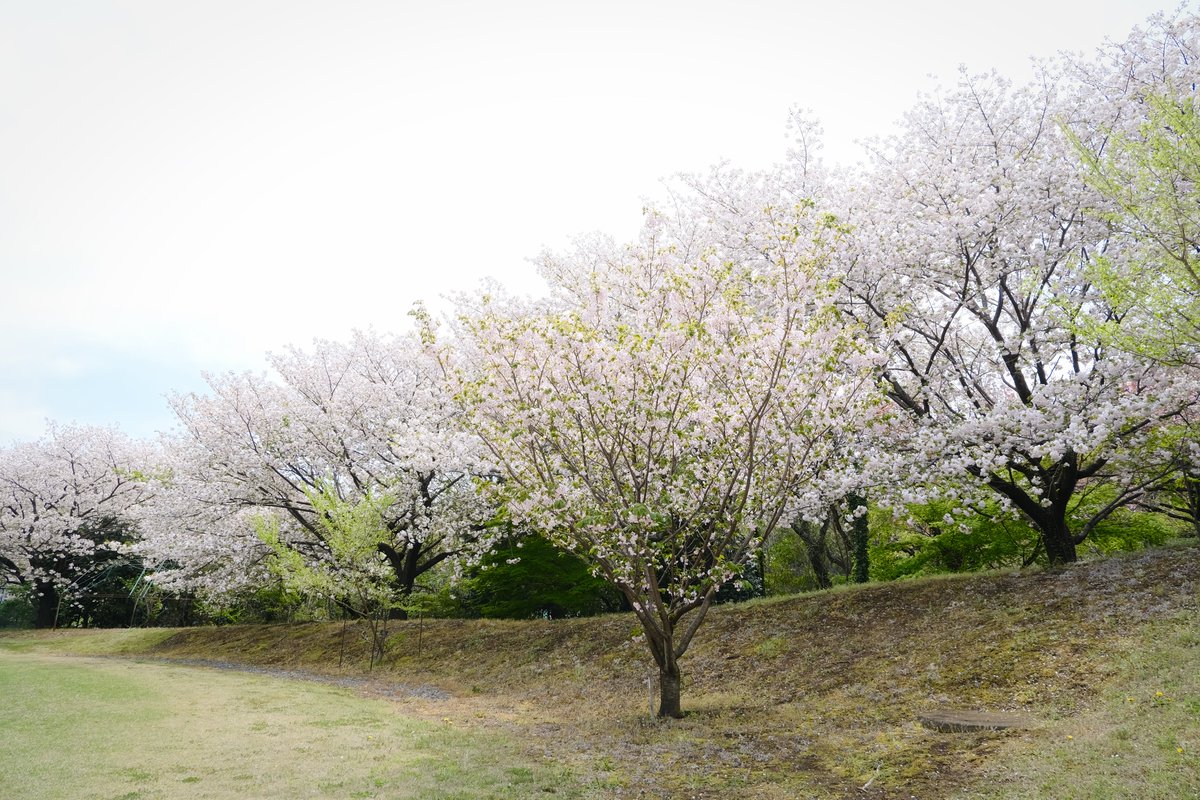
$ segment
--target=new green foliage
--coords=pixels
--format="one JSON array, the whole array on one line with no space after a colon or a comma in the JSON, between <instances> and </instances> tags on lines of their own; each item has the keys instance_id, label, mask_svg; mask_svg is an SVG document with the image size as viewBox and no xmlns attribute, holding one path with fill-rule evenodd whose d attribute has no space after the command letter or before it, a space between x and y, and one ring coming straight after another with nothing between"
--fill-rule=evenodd
<instances>
[{"instance_id":1,"label":"new green foliage","mask_svg":"<svg viewBox=\"0 0 1200 800\"><path fill-rule=\"evenodd\" d=\"M316 488L306 488L305 493L314 510L322 549L319 557L304 552L287 540L277 518L267 515L258 516L256 523L258 537L271 549L271 569L280 579L284 588L300 593L332 599L350 615L367 621L371 646L371 664L382 658L386 634L386 621L400 603L394 576L379 546L389 536L384 515L396 500L387 493L368 490L355 500L343 499L332 482L320 482Z\"/></svg>"},{"instance_id":2,"label":"new green foliage","mask_svg":"<svg viewBox=\"0 0 1200 800\"><path fill-rule=\"evenodd\" d=\"M1113 307L1123 313L1103 331L1109 339L1136 352L1162 359L1189 359L1200 339L1200 119L1193 97L1146 96L1144 120L1135 133L1118 130L1107 131L1101 147L1090 145L1077 136L1070 137L1086 168L1088 180L1112 205L1099 211L1124 238L1125 245L1094 259L1092 277Z\"/></svg>"},{"instance_id":3,"label":"new green foliage","mask_svg":"<svg viewBox=\"0 0 1200 800\"><path fill-rule=\"evenodd\" d=\"M1047 561L1037 531L1026 521L993 505L961 518L952 516L953 504L945 501L909 506L906 515L896 516L880 509L872 515L873 540L871 553L872 577L877 580L889 580L920 575L951 572L967 572L1029 565ZM1182 532L1182 526L1160 514L1120 507L1094 526L1086 541L1088 551L1107 554L1157 545ZM1070 510L1071 519L1087 519L1094 515L1096 509L1112 501L1116 491L1108 487L1099 487L1095 491L1083 494Z\"/></svg>"},{"instance_id":4,"label":"new green foliage","mask_svg":"<svg viewBox=\"0 0 1200 800\"><path fill-rule=\"evenodd\" d=\"M284 586L295 591L333 598L359 613L368 613L378 606L390 603L394 594L391 576L379 547L387 533L383 520L384 512L395 502L388 493L367 492L357 501L343 500L332 484L324 483L317 489L306 490L306 495L316 512L321 535L321 558L308 557L289 542L276 517L264 514L256 519L256 533L271 550L271 568L281 579Z\"/></svg>"}]
</instances>

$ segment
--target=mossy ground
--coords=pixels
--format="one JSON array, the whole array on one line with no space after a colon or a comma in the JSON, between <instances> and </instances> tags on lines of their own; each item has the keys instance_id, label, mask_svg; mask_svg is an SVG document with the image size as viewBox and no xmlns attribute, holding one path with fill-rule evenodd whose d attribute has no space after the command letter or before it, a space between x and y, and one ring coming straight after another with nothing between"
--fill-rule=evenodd
<instances>
[{"instance_id":1,"label":"mossy ground","mask_svg":"<svg viewBox=\"0 0 1200 800\"><path fill-rule=\"evenodd\" d=\"M1164 792L1200 785L1199 741L1186 731L1200 728L1200 683L1186 677L1200 674L1200 550L1187 545L1088 562L1060 570L949 577L850 588L715 608L683 662L685 720L657 723L648 717L650 662L631 615L557 621L413 620L391 624L385 662L372 673L363 690L392 697L402 714L515 733L529 754L562 763L611 796L671 797L860 798L1019 796L1135 797L1147 769ZM366 641L337 623L188 629L166 635L126 633L119 647L163 658L196 658L343 675L365 675ZM919 727L917 713L938 707L1017 712L1036 721L1028 730L966 734L938 733ZM1072 768L1093 771L1101 749L1127 742L1127 766L1108 758L1112 782L1090 794L1066 794ZM35 636L41 647L103 651L109 633L75 631ZM1149 686L1169 686L1170 713L1133 714L1133 708L1155 701ZM448 700L395 688L437 686Z\"/></svg>"}]
</instances>

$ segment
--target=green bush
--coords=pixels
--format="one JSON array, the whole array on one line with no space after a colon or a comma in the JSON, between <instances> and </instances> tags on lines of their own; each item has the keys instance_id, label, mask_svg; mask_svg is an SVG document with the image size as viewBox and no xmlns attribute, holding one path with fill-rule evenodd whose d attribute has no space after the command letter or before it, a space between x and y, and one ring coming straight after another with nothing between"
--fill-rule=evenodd
<instances>
[{"instance_id":1,"label":"green bush","mask_svg":"<svg viewBox=\"0 0 1200 800\"><path fill-rule=\"evenodd\" d=\"M602 579L593 575L584 561L537 536L527 536L510 546L498 549L483 559L477 572L460 589L465 599L484 617L522 619L575 617L622 610L623 596Z\"/></svg>"},{"instance_id":2,"label":"green bush","mask_svg":"<svg viewBox=\"0 0 1200 800\"><path fill-rule=\"evenodd\" d=\"M897 519L888 511L875 512L871 517L872 545L870 552L871 577L876 580L889 580L920 575L953 572L966 572L1020 565L1036 554L1038 533L1024 521L998 514L998 509L984 509L982 513L949 522L945 519L952 507L947 501L910 506L907 516Z\"/></svg>"},{"instance_id":3,"label":"green bush","mask_svg":"<svg viewBox=\"0 0 1200 800\"><path fill-rule=\"evenodd\" d=\"M0 629L24 629L33 627L35 618L34 609L28 598L28 592L19 590L15 592L10 589L8 599L0 601Z\"/></svg>"},{"instance_id":4,"label":"green bush","mask_svg":"<svg viewBox=\"0 0 1200 800\"><path fill-rule=\"evenodd\" d=\"M909 507L907 516L896 519L890 512L880 511L872 514L871 574L873 579L888 580L918 575L952 572L967 572L1024 565L1045 560L1044 552L1040 549L1038 532L1022 519L999 513L999 506L987 506L977 514L949 522L945 519L952 507L949 502L935 502ZM1078 548L1081 555L1090 551L1107 554L1158 545L1179 534L1182 526L1160 514L1120 507L1096 526ZM1069 523L1073 531L1079 532L1087 520L1116 496L1110 487L1099 487L1094 491L1083 494L1069 512Z\"/></svg>"},{"instance_id":5,"label":"green bush","mask_svg":"<svg viewBox=\"0 0 1200 800\"><path fill-rule=\"evenodd\" d=\"M1098 524L1088 537L1079 547L1080 554L1089 551L1107 554L1116 552L1137 550L1145 547L1161 545L1170 538L1186 534L1189 530L1189 526L1157 513L1121 508Z\"/></svg>"}]
</instances>

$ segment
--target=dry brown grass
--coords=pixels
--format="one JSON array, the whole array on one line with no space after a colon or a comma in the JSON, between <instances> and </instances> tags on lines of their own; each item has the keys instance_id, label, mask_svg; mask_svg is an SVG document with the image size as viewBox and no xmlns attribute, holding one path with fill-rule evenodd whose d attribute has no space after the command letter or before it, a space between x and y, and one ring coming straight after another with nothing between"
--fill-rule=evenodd
<instances>
[{"instance_id":1,"label":"dry brown grass","mask_svg":"<svg viewBox=\"0 0 1200 800\"><path fill-rule=\"evenodd\" d=\"M684 661L686 719L662 723L649 720L646 681L650 663L631 615L560 621L409 621L393 624L384 665L371 674L363 690L392 697L406 714L516 733L530 753L568 764L579 774L596 777L611 797L939 798L972 792L994 778L997 753L1037 747L1046 729L1089 709L1148 624L1196 612L1200 559L1194 546L1083 563L1064 570L932 579L846 589L714 609ZM361 677L368 658L361 638L347 636L345 666L338 668L342 626L335 624L182 629L150 650L155 657L207 659ZM964 734L934 733L915 722L918 711L941 706L1020 713L1039 722L1034 730ZM435 686L451 695L446 700L412 696L422 686Z\"/></svg>"}]
</instances>

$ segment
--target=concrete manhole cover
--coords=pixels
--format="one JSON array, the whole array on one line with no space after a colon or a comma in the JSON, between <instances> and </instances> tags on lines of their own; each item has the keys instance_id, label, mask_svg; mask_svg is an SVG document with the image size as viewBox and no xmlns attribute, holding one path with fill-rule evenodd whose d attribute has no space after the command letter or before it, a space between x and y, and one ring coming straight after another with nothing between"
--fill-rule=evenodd
<instances>
[{"instance_id":1,"label":"concrete manhole cover","mask_svg":"<svg viewBox=\"0 0 1200 800\"><path fill-rule=\"evenodd\" d=\"M994 712L983 712L966 710L945 709L922 712L917 718L924 727L941 732L970 732L1011 729L1031 728L1032 723L1029 719L1013 714Z\"/></svg>"}]
</instances>

